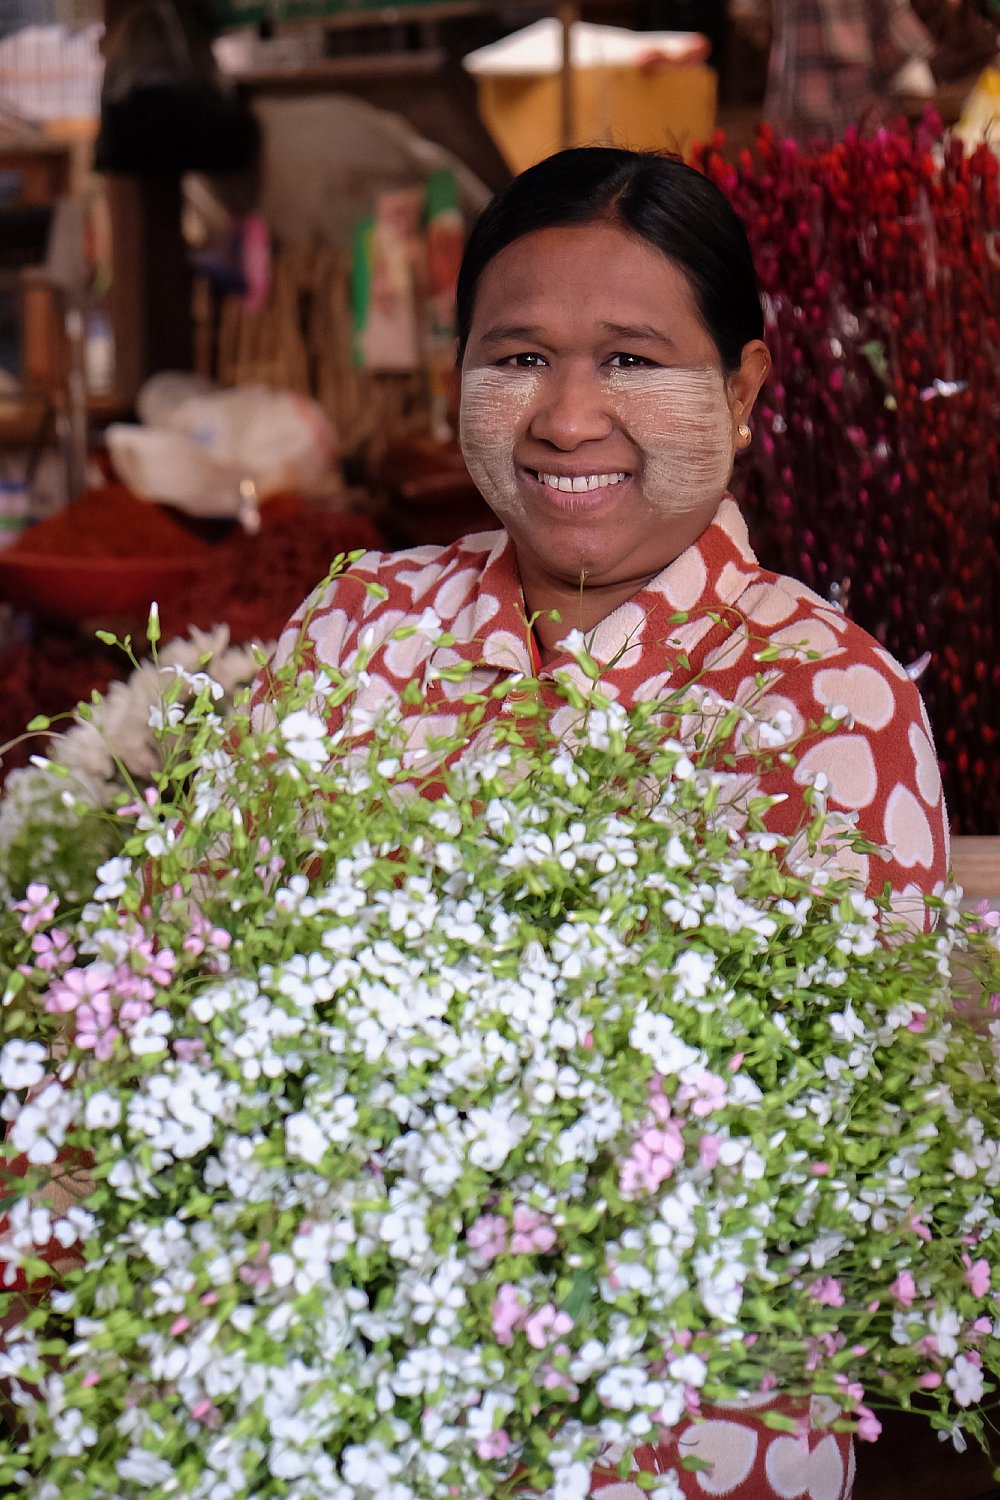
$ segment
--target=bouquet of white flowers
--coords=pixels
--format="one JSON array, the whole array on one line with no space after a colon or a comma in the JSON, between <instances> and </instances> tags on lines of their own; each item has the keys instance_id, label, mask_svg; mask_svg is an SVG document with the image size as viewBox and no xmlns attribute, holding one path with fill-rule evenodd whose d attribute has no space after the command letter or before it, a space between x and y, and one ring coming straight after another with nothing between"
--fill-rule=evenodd
<instances>
[{"instance_id":1,"label":"bouquet of white flowers","mask_svg":"<svg viewBox=\"0 0 1000 1500\"><path fill-rule=\"evenodd\" d=\"M725 764L718 720L695 752L675 734L687 701L623 709L601 698L599 672L579 648L594 692L563 684L577 727L555 743L522 680L516 707L486 731L472 694L457 734L414 750L409 716L388 716L359 739L328 733L321 704L351 699L364 652L348 674L282 673L267 729L243 710L224 723L211 677L175 673L159 722L184 727L82 910L33 883L20 903L21 945L0 1010L7 1223L0 1233L0 1315L21 1312L0 1359L20 1430L0 1451L0 1481L37 1500L240 1500L438 1500L542 1491L561 1500L586 1496L591 1464L612 1445L625 1473L631 1451L709 1404L774 1391L819 1398L831 1427L877 1433L872 1407L922 1405L936 1427L981 1438L997 1371L1000 1022L971 1025L953 1009L952 974L1000 989L996 927L960 915L955 892L936 901L933 932L904 927L846 876L797 856L831 833L810 791L798 846L761 829L763 805ZM640 1478L669 1495L670 1474Z\"/></svg>"},{"instance_id":2,"label":"bouquet of white flowers","mask_svg":"<svg viewBox=\"0 0 1000 1500\"><path fill-rule=\"evenodd\" d=\"M55 735L48 758L34 757L32 765L9 772L0 801L0 906L8 909L0 924L0 965L5 961L10 908L31 883L45 882L62 899L78 904L93 895L100 863L118 852L131 827L130 818L104 816L142 796L183 728L182 704L199 685L199 672L213 679L221 712L231 712L235 695L252 681L260 663L258 649L230 643L228 627L219 625L209 632L193 628L188 637L171 640L158 651L155 661L137 659L131 641L123 642L133 669L127 680L112 683L105 696L77 707L68 726ZM37 733L60 728L59 721L40 714L29 727ZM166 686L174 687L168 720L163 720L162 698Z\"/></svg>"}]
</instances>

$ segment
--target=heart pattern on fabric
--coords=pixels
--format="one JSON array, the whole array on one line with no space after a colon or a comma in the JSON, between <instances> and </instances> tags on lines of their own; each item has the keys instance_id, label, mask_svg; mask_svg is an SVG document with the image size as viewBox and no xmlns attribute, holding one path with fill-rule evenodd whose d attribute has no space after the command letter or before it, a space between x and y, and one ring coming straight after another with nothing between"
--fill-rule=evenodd
<instances>
[{"instance_id":1,"label":"heart pattern on fabric","mask_svg":"<svg viewBox=\"0 0 1000 1500\"><path fill-rule=\"evenodd\" d=\"M697 1482L704 1495L725 1496L732 1494L752 1472L760 1440L753 1428L734 1422L718 1420L707 1420L692 1425L679 1440L678 1445L682 1458L694 1457L711 1464L711 1469L697 1471Z\"/></svg>"},{"instance_id":2,"label":"heart pattern on fabric","mask_svg":"<svg viewBox=\"0 0 1000 1500\"><path fill-rule=\"evenodd\" d=\"M836 1439L831 1433L810 1450L806 1440L789 1436L780 1437L772 1441L766 1454L766 1468L768 1480L775 1494L783 1500L841 1500L844 1492L844 1466Z\"/></svg>"}]
</instances>

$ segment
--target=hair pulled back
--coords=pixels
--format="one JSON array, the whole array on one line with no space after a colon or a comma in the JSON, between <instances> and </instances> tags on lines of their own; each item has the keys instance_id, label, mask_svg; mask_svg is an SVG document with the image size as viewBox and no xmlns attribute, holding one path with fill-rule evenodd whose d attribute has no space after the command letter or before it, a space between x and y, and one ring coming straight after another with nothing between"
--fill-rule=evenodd
<instances>
[{"instance_id":1,"label":"hair pulled back","mask_svg":"<svg viewBox=\"0 0 1000 1500\"><path fill-rule=\"evenodd\" d=\"M479 280L491 261L512 242L541 229L605 222L616 225L659 250L683 272L690 286L700 315L717 348L723 368L728 374L738 369L743 345L764 335L763 315L750 246L742 223L723 193L704 176L674 156L616 148L584 147L560 151L523 172L491 201L473 227L464 255L457 286L458 350L461 361L469 335Z\"/></svg>"}]
</instances>

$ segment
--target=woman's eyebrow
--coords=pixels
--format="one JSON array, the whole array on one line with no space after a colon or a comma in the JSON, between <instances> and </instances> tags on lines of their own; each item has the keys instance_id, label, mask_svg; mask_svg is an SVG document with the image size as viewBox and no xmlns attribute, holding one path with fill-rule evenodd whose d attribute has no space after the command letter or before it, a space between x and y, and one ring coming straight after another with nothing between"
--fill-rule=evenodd
<instances>
[{"instance_id":1,"label":"woman's eyebrow","mask_svg":"<svg viewBox=\"0 0 1000 1500\"><path fill-rule=\"evenodd\" d=\"M644 323L625 325L606 321L597 325L609 336L626 340L643 340L654 341L673 349L674 343L667 334L653 325Z\"/></svg>"},{"instance_id":2,"label":"woman's eyebrow","mask_svg":"<svg viewBox=\"0 0 1000 1500\"><path fill-rule=\"evenodd\" d=\"M538 342L542 336L539 329L526 325L505 324L492 327L481 336L481 342L490 343L517 341Z\"/></svg>"}]
</instances>

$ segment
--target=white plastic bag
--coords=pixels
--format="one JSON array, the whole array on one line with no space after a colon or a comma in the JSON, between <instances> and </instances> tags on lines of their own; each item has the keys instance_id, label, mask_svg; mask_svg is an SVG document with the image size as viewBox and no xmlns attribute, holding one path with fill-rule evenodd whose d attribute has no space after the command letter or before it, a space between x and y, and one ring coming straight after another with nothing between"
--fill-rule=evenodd
<instances>
[{"instance_id":1,"label":"white plastic bag","mask_svg":"<svg viewBox=\"0 0 1000 1500\"><path fill-rule=\"evenodd\" d=\"M155 425L113 424L105 435L115 470L124 483L141 498L169 503L196 515L233 517L242 507L240 485L251 482L259 499L286 489L308 493L327 488L337 480L337 443L334 429L323 411L314 402L290 392L274 392L263 386L240 387L230 390L207 390L185 383L176 376L158 376L139 394L139 413L153 418Z\"/></svg>"}]
</instances>

